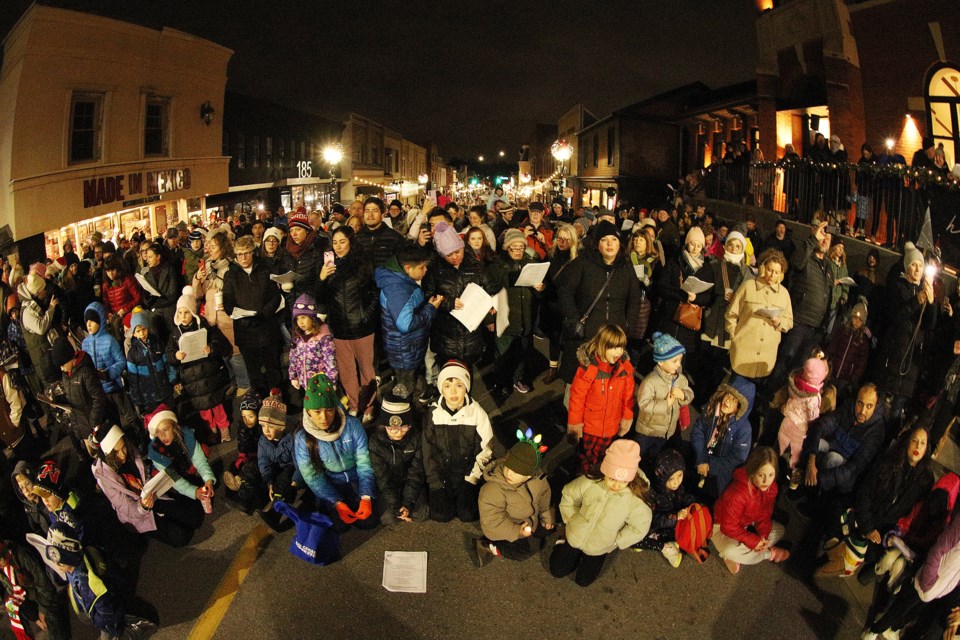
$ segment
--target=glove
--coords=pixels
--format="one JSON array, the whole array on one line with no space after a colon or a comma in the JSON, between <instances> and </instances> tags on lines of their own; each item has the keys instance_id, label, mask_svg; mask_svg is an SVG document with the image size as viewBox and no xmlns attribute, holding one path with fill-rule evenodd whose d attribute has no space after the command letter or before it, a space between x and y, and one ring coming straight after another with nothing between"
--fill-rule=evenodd
<instances>
[{"instance_id":1,"label":"glove","mask_svg":"<svg viewBox=\"0 0 960 640\"><path fill-rule=\"evenodd\" d=\"M582 438L584 425L582 423L578 424L567 424L567 433L573 436L578 441Z\"/></svg>"},{"instance_id":2,"label":"glove","mask_svg":"<svg viewBox=\"0 0 960 640\"><path fill-rule=\"evenodd\" d=\"M340 501L335 504L335 506L338 515L344 523L351 524L355 522L357 518L355 514L344 502Z\"/></svg>"},{"instance_id":3,"label":"glove","mask_svg":"<svg viewBox=\"0 0 960 640\"><path fill-rule=\"evenodd\" d=\"M360 501L359 506L355 513L356 519L359 520L364 520L372 515L372 501L368 498L362 498Z\"/></svg>"},{"instance_id":4,"label":"glove","mask_svg":"<svg viewBox=\"0 0 960 640\"><path fill-rule=\"evenodd\" d=\"M629 431L632 424L632 419L624 419L620 421L620 425L618 433L619 436L625 436Z\"/></svg>"}]
</instances>

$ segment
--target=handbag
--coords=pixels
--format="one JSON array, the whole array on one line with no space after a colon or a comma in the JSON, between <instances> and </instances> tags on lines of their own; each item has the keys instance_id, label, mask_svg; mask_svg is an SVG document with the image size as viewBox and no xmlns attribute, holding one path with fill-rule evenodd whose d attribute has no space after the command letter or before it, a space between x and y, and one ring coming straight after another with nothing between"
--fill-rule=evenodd
<instances>
[{"instance_id":1,"label":"handbag","mask_svg":"<svg viewBox=\"0 0 960 640\"><path fill-rule=\"evenodd\" d=\"M290 552L295 556L310 563L322 566L335 562L339 557L339 537L334 528L331 519L323 514L315 512L303 512L282 501L275 501L273 507L276 512L289 518L295 525L296 533L290 545Z\"/></svg>"},{"instance_id":2,"label":"handbag","mask_svg":"<svg viewBox=\"0 0 960 640\"><path fill-rule=\"evenodd\" d=\"M702 307L688 302L682 302L678 304L673 320L677 324L689 330L697 332L700 331L702 322ZM680 283L682 286L682 278Z\"/></svg>"},{"instance_id":3,"label":"handbag","mask_svg":"<svg viewBox=\"0 0 960 640\"><path fill-rule=\"evenodd\" d=\"M577 338L585 338L586 323L590 315L601 297L609 284L611 273L606 273L606 279L604 284L586 312L576 323L573 330L573 336Z\"/></svg>"}]
</instances>

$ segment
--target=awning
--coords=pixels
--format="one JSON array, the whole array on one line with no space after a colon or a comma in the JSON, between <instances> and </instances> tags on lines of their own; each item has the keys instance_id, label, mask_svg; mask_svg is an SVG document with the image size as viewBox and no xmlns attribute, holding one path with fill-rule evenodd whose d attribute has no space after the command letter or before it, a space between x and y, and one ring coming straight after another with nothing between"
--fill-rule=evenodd
<instances>
[{"instance_id":1,"label":"awning","mask_svg":"<svg viewBox=\"0 0 960 640\"><path fill-rule=\"evenodd\" d=\"M230 206L239 203L257 200L266 202L270 200L269 195L269 188L260 188L216 194L212 194L206 197L206 204L207 208L211 208L225 206ZM279 196L274 199L279 201Z\"/></svg>"}]
</instances>

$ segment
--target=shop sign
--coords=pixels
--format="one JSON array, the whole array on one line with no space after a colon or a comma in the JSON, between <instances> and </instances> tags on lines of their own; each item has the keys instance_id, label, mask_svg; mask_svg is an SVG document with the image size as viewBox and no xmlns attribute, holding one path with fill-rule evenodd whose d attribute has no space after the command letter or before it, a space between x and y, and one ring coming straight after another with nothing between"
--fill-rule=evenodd
<instances>
[{"instance_id":1,"label":"shop sign","mask_svg":"<svg viewBox=\"0 0 960 640\"><path fill-rule=\"evenodd\" d=\"M170 170L140 172L120 175L91 178L83 181L83 207L87 208L122 201L130 196L142 195L155 200L165 194L189 189L191 185L191 172L189 168Z\"/></svg>"}]
</instances>

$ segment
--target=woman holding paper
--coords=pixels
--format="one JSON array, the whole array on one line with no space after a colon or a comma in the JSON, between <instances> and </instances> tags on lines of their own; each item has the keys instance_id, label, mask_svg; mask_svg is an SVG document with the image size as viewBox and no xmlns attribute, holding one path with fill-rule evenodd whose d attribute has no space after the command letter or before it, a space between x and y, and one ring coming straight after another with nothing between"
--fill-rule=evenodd
<instances>
[{"instance_id":1,"label":"woman holding paper","mask_svg":"<svg viewBox=\"0 0 960 640\"><path fill-rule=\"evenodd\" d=\"M171 267L166 258L166 254L160 244L154 242L148 249L146 255L147 270L144 275L146 282L155 292L146 291L144 295L145 302L150 309L163 320L163 330L154 323L154 330L158 332L162 340L166 339L173 330L174 320L175 304L180 292L180 278L178 273Z\"/></svg>"}]
</instances>

